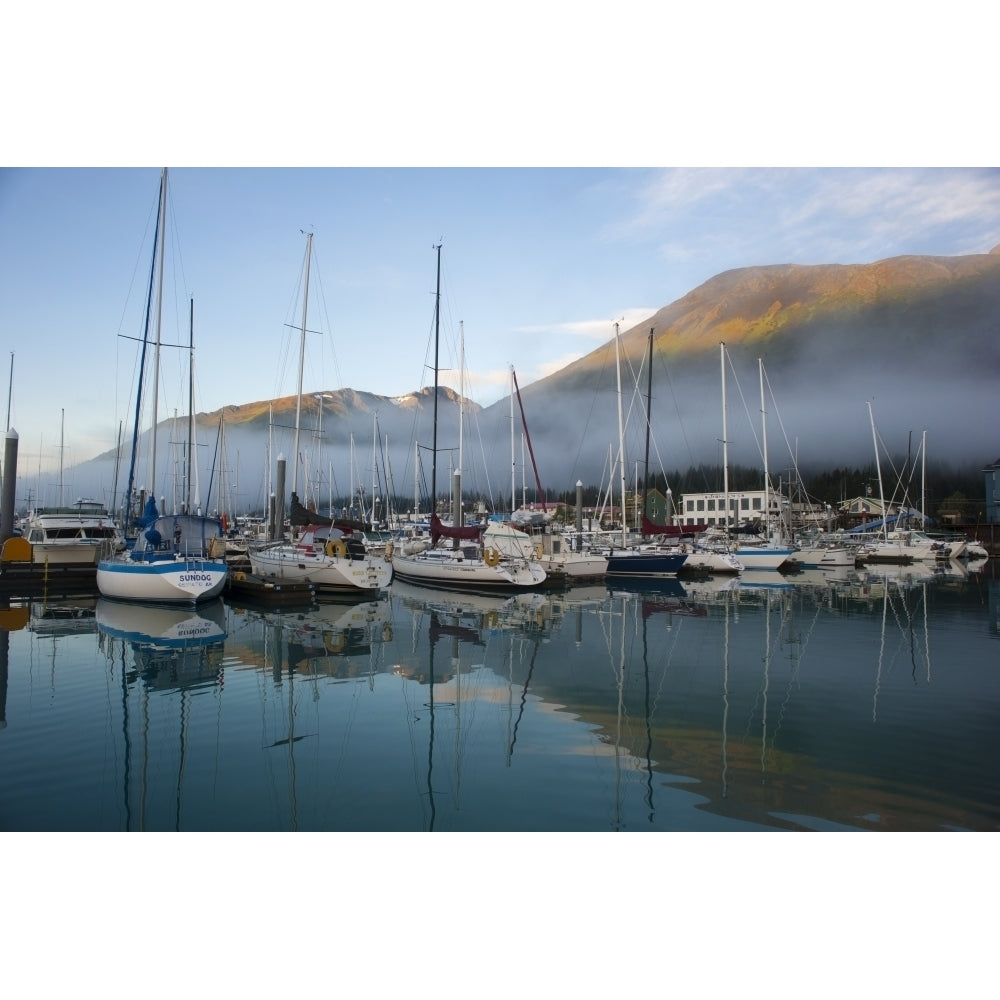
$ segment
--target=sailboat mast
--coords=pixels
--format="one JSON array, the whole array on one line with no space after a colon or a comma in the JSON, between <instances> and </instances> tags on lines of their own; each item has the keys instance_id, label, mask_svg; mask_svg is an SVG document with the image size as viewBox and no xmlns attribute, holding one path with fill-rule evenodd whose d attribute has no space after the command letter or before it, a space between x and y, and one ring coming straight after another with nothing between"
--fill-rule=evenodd
<instances>
[{"instance_id":1,"label":"sailboat mast","mask_svg":"<svg viewBox=\"0 0 1000 1000\"><path fill-rule=\"evenodd\" d=\"M143 325L143 334L136 391L132 438L127 485L122 505L123 511L123 529L128 531L133 517L132 505L139 440L141 429L143 390L145 379L147 353L157 265L160 257L158 240L154 238L154 250L151 260ZM166 168L161 172L161 178L156 225L156 234L160 232L165 223L164 217L166 182ZM155 452L155 423L153 436ZM155 499L155 488L152 494Z\"/></svg>"},{"instance_id":2,"label":"sailboat mast","mask_svg":"<svg viewBox=\"0 0 1000 1000\"><path fill-rule=\"evenodd\" d=\"M647 499L649 472L649 455L651 408L651 378L652 372L654 327L651 327L649 332L648 355L647 387L646 423L644 466L644 476L642 494L642 517L646 519L648 515L647 508Z\"/></svg>"},{"instance_id":3,"label":"sailboat mast","mask_svg":"<svg viewBox=\"0 0 1000 1000\"><path fill-rule=\"evenodd\" d=\"M619 444L619 460L622 532L622 546L626 547L627 537L624 453L624 434L621 391L620 342L619 325L616 321L615 329L616 367Z\"/></svg>"},{"instance_id":4,"label":"sailboat mast","mask_svg":"<svg viewBox=\"0 0 1000 1000\"><path fill-rule=\"evenodd\" d=\"M303 383L305 341L307 323L307 318L309 283L311 260L312 233L306 233L307 243L305 265L302 320L301 326L295 426L293 457L293 468L291 489L292 493L297 493L297 476L299 460L299 441L301 417L301 406Z\"/></svg>"},{"instance_id":5,"label":"sailboat mast","mask_svg":"<svg viewBox=\"0 0 1000 1000\"><path fill-rule=\"evenodd\" d=\"M728 444L726 408L726 383L725 360L725 345L723 341L720 346L721 381L722 395L722 430L723 464L724 502L725 530L729 531L729 494L728 471Z\"/></svg>"},{"instance_id":6,"label":"sailboat mast","mask_svg":"<svg viewBox=\"0 0 1000 1000\"><path fill-rule=\"evenodd\" d=\"M758 359L759 367L762 433L763 455L764 489L764 518L765 538L770 541L770 518L769 475L767 445L765 396L764 387L764 379L762 359Z\"/></svg>"},{"instance_id":7,"label":"sailboat mast","mask_svg":"<svg viewBox=\"0 0 1000 1000\"><path fill-rule=\"evenodd\" d=\"M458 471L460 475L464 470L464 456L463 452L464 436L465 368L464 321L460 321L460 359L459 382L459 437L458 460ZM456 512L456 524L458 521L458 517Z\"/></svg>"},{"instance_id":8,"label":"sailboat mast","mask_svg":"<svg viewBox=\"0 0 1000 1000\"><path fill-rule=\"evenodd\" d=\"M883 537L886 541L888 537L887 528L887 513L884 501L884 494L880 464L878 443L871 403L869 400L866 404L868 408L869 412L874 444L877 475L879 483L879 493L882 517L882 529Z\"/></svg>"},{"instance_id":9,"label":"sailboat mast","mask_svg":"<svg viewBox=\"0 0 1000 1000\"><path fill-rule=\"evenodd\" d=\"M386 490L384 512L384 517L387 527L391 526L390 515L390 511L395 518L395 510L389 511L392 506L393 488L393 480L391 468L391 461L389 449L389 438L387 433L384 439L384 443Z\"/></svg>"},{"instance_id":10,"label":"sailboat mast","mask_svg":"<svg viewBox=\"0 0 1000 1000\"><path fill-rule=\"evenodd\" d=\"M921 452L921 493L920 508L921 520L920 527L922 531L926 524L926 509L925 505L926 501L926 430L922 431Z\"/></svg>"},{"instance_id":11,"label":"sailboat mast","mask_svg":"<svg viewBox=\"0 0 1000 1000\"><path fill-rule=\"evenodd\" d=\"M59 505L61 508L64 504L64 480L63 476L64 464L64 436L65 410L61 409L61 427L60 450L60 466L59 489Z\"/></svg>"},{"instance_id":12,"label":"sailboat mast","mask_svg":"<svg viewBox=\"0 0 1000 1000\"><path fill-rule=\"evenodd\" d=\"M11 356L9 382L7 409L7 419L6 426L9 431L10 428L10 417L12 393L13 372L14 362L14 352L11 352Z\"/></svg>"},{"instance_id":13,"label":"sailboat mast","mask_svg":"<svg viewBox=\"0 0 1000 1000\"><path fill-rule=\"evenodd\" d=\"M512 366L512 373L514 392L516 394L523 428L522 443L522 484L525 476L523 454L525 444L527 445L528 453L532 466L536 484L537 498L541 503L543 511L547 511L545 492L541 483L531 441L518 384L515 373Z\"/></svg>"},{"instance_id":14,"label":"sailboat mast","mask_svg":"<svg viewBox=\"0 0 1000 1000\"><path fill-rule=\"evenodd\" d=\"M191 477L192 451L194 436L194 420L193 387L194 375L193 371L194 361L193 334L193 296L190 300L189 323L189 407L188 430L187 457L185 479L186 486L185 505L185 513L191 513Z\"/></svg>"},{"instance_id":15,"label":"sailboat mast","mask_svg":"<svg viewBox=\"0 0 1000 1000\"><path fill-rule=\"evenodd\" d=\"M164 271L164 250L166 219L166 205L168 174L167 168L162 169L159 211L160 226L158 230L157 263L157 281L153 389L152 410L152 425L150 461L150 490L154 501L156 496L156 463L159 383L161 336L163 275Z\"/></svg>"},{"instance_id":16,"label":"sailboat mast","mask_svg":"<svg viewBox=\"0 0 1000 1000\"><path fill-rule=\"evenodd\" d=\"M511 476L511 514L515 509L516 481L516 459L514 429L514 404L515 378L513 365L511 365L510 423Z\"/></svg>"},{"instance_id":17,"label":"sailboat mast","mask_svg":"<svg viewBox=\"0 0 1000 1000\"><path fill-rule=\"evenodd\" d=\"M432 450L431 497L430 513L434 514L436 510L437 443L438 417L439 342L440 310L440 273L441 243L435 247L437 254L437 271L435 301L435 331L434 376L433 423Z\"/></svg>"}]
</instances>

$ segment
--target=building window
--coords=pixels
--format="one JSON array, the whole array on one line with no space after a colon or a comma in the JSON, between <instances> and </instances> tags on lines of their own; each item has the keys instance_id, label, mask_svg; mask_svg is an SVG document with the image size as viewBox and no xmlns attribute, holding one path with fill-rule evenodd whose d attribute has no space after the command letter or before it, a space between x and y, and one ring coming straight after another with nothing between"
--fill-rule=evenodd
<instances>
[{"instance_id":1,"label":"building window","mask_svg":"<svg viewBox=\"0 0 1000 1000\"><path fill-rule=\"evenodd\" d=\"M749 507L750 498L746 497L742 497L740 501L740 509L747 512L750 508Z\"/></svg>"},{"instance_id":2,"label":"building window","mask_svg":"<svg viewBox=\"0 0 1000 1000\"><path fill-rule=\"evenodd\" d=\"M697 501L697 511L705 511L705 502L702 498Z\"/></svg>"},{"instance_id":3,"label":"building window","mask_svg":"<svg viewBox=\"0 0 1000 1000\"><path fill-rule=\"evenodd\" d=\"M707 508L710 512L715 510L715 499L709 499L707 502Z\"/></svg>"},{"instance_id":4,"label":"building window","mask_svg":"<svg viewBox=\"0 0 1000 1000\"><path fill-rule=\"evenodd\" d=\"M756 512L762 510L762 499L759 497L753 497L753 508Z\"/></svg>"}]
</instances>

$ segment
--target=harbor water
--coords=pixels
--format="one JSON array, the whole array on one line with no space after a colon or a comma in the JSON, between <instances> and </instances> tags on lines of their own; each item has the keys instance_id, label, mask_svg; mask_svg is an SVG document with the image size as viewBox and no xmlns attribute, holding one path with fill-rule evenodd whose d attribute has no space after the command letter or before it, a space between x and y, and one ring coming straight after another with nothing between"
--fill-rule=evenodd
<instances>
[{"instance_id":1,"label":"harbor water","mask_svg":"<svg viewBox=\"0 0 1000 1000\"><path fill-rule=\"evenodd\" d=\"M641 589L625 581L502 597L452 594L395 582L380 600L271 610L224 598L193 610L136 606L90 596L9 600L0 613L0 828L4 831L354 831L358 832L995 831L1000 827L1000 585L989 564L977 572L955 563L944 567L892 567L692 581L665 580Z\"/></svg>"}]
</instances>

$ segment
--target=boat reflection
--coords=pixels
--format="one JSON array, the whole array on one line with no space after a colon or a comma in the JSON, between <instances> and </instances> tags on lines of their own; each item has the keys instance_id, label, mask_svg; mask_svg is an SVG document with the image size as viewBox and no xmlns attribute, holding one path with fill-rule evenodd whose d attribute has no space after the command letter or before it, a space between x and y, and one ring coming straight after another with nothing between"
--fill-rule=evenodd
<instances>
[{"instance_id":1,"label":"boat reflection","mask_svg":"<svg viewBox=\"0 0 1000 1000\"><path fill-rule=\"evenodd\" d=\"M469 639L474 631L480 640L492 631L545 631L551 621L549 597L543 592L525 591L508 594L470 594L409 584L401 580L394 581L391 591L394 600L414 615L432 614L436 632L442 636L450 629L466 630Z\"/></svg>"},{"instance_id":2,"label":"boat reflection","mask_svg":"<svg viewBox=\"0 0 1000 1000\"><path fill-rule=\"evenodd\" d=\"M392 670L397 677L419 685L420 703L410 705L407 715L413 728L427 724L424 791L421 800L425 815L423 830L437 830L439 806L446 801L457 811L462 805L463 762L467 750L488 755L492 739L482 743L479 723L500 733L505 767L511 767L539 648L557 622L547 594L527 591L510 594L470 594L412 585L396 580L391 587L395 605L410 620L409 649L406 655L398 655ZM515 669L526 670L515 682ZM496 725L497 711L504 721Z\"/></svg>"},{"instance_id":3,"label":"boat reflection","mask_svg":"<svg viewBox=\"0 0 1000 1000\"><path fill-rule=\"evenodd\" d=\"M131 652L135 671L148 687L160 690L180 689L220 683L227 631L224 605L220 598L199 605L195 608L136 604L101 597L96 600L95 613L97 631L104 640L109 657L122 655L126 649Z\"/></svg>"},{"instance_id":4,"label":"boat reflection","mask_svg":"<svg viewBox=\"0 0 1000 1000\"><path fill-rule=\"evenodd\" d=\"M108 658L112 671L120 667L124 750L121 799L124 830L167 829L169 824L175 830L183 829L183 801L189 751L189 730L193 697L202 692L222 689L226 634L226 608L218 597L194 608L131 603L100 597L94 606L99 646ZM157 750L165 728L176 740L176 772L168 795L160 788ZM130 693L138 689L138 699Z\"/></svg>"},{"instance_id":5,"label":"boat reflection","mask_svg":"<svg viewBox=\"0 0 1000 1000\"><path fill-rule=\"evenodd\" d=\"M69 600L34 600L30 601L29 630L41 636L59 637L96 631L96 597L80 597Z\"/></svg>"},{"instance_id":6,"label":"boat reflection","mask_svg":"<svg viewBox=\"0 0 1000 1000\"><path fill-rule=\"evenodd\" d=\"M239 609L235 612L264 627L266 648L283 647L282 668L304 677L324 677L336 680L347 680L371 676L379 670L380 650L394 638L388 596L372 600L322 600L306 610L255 610Z\"/></svg>"}]
</instances>

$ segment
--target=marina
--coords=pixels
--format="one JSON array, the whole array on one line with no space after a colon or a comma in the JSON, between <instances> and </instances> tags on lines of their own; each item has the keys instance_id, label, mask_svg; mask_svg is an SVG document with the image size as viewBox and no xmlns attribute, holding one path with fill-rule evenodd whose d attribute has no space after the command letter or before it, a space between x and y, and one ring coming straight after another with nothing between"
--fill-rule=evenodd
<instances>
[{"instance_id":1,"label":"marina","mask_svg":"<svg viewBox=\"0 0 1000 1000\"><path fill-rule=\"evenodd\" d=\"M814 569L797 574L755 573L693 580L601 581L548 590L472 595L395 582L377 598L265 607L232 593L186 608L114 601L86 592L6 597L0 617L0 756L0 828L6 831L338 831L342 832L991 831L1000 827L1000 678L995 671L1000 584L990 562L974 573L955 565Z\"/></svg>"}]
</instances>

